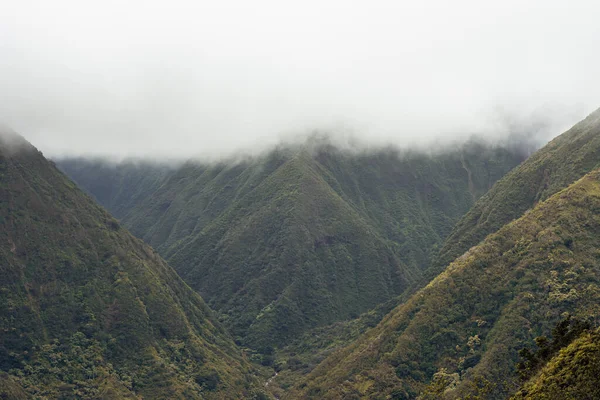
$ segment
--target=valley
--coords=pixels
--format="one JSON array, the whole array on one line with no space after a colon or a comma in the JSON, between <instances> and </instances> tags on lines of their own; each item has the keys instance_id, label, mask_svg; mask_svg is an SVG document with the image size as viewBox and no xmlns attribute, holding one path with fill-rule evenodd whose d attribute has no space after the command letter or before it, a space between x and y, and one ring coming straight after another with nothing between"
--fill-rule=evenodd
<instances>
[{"instance_id":1,"label":"valley","mask_svg":"<svg viewBox=\"0 0 600 400\"><path fill-rule=\"evenodd\" d=\"M600 23L600 2L589 0L551 1L341 1L241 1L136 0L120 1L3 1L0 14L0 400L600 400L600 74Z\"/></svg>"},{"instance_id":2,"label":"valley","mask_svg":"<svg viewBox=\"0 0 600 400\"><path fill-rule=\"evenodd\" d=\"M207 164L190 161L178 164L72 158L48 161L19 135L5 139L0 166L3 236L2 326L0 391L7 398L54 398L60 393L108 398L193 398L370 399L538 398L566 369L580 380L572 355L585 351L593 361L600 300L597 236L600 228L596 210L600 210L600 114L599 110L528 157L530 144L520 140L493 144L475 138L441 152L398 151L348 152L325 140L277 148L256 158ZM587 328L574 334L549 358L540 361L540 372L522 383L516 370L522 353L551 334L564 317L585 321ZM593 391L582 377L572 393Z\"/></svg>"}]
</instances>

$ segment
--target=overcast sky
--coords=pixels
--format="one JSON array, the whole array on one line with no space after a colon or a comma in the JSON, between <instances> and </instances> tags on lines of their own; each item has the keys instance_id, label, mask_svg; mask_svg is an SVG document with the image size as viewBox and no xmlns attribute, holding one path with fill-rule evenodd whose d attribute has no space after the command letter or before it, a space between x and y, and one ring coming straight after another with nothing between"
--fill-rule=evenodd
<instances>
[{"instance_id":1,"label":"overcast sky","mask_svg":"<svg viewBox=\"0 0 600 400\"><path fill-rule=\"evenodd\" d=\"M14 128L50 157L65 154L204 156L225 155L241 149L259 150L285 137L315 130L351 133L370 143L412 144L482 132L492 136L505 133L507 120L526 125L530 119L545 122L545 135L554 135L600 106L600 6L597 1L507 0L490 2L485 0L355 1L344 0L162 1L3 1L0 12L0 121Z\"/></svg>"}]
</instances>

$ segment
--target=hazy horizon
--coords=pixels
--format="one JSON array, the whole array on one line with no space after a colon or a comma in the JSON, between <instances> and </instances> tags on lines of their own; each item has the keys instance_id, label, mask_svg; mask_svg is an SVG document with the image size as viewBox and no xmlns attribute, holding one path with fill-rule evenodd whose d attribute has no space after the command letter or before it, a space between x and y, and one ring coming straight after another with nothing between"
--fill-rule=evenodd
<instances>
[{"instance_id":1,"label":"hazy horizon","mask_svg":"<svg viewBox=\"0 0 600 400\"><path fill-rule=\"evenodd\" d=\"M286 4L270 0L249 3L231 0L213 3L173 1L83 3L63 0L54 2L26 1L5 4L0 22L0 123L12 128L50 157L75 156L190 158L216 159L241 153L256 154L284 141L300 140L314 131L327 132L341 141L349 140L369 146L393 145L403 147L450 143L477 134L496 140L510 133L526 133L546 142L600 107L600 58L594 50L600 38L600 27L595 20L600 6L591 1L507 1L495 4L466 0L451 3L435 0L406 4L391 1L351 2L332 0Z\"/></svg>"}]
</instances>

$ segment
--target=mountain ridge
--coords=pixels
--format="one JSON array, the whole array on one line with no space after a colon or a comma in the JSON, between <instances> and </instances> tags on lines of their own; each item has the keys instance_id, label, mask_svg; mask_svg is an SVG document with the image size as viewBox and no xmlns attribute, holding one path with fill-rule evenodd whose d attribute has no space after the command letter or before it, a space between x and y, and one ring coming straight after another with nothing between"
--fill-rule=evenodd
<instances>
[{"instance_id":1,"label":"mountain ridge","mask_svg":"<svg viewBox=\"0 0 600 400\"><path fill-rule=\"evenodd\" d=\"M270 347L259 338L275 338L274 345L286 344L292 337L279 331L273 318L267 327L265 316L275 312L295 335L311 328L355 316L397 295L421 279L423 269L454 224L471 206L474 197L479 197L500 177L523 160L524 155L519 149L492 145L475 140L446 153L434 154L388 150L371 153L341 151L328 142L293 149L281 147L263 157L227 164L206 165L187 163L161 177L151 189L132 186L132 193L147 193L135 207L123 211L105 199L105 205L119 211L123 223L158 250L194 288L204 296L239 340L254 347ZM118 186L127 181L127 166L112 170L117 179L83 160L62 160L58 165L76 181L99 199L104 195L94 180ZM367 271L364 284L350 278L361 271ZM352 250L359 242L368 258ZM369 285L371 294L367 299L361 294ZM315 219L314 214L327 221L327 226ZM216 290L224 284L235 289ZM151 171L149 181L160 175Z\"/></svg>"},{"instance_id":2,"label":"mountain ridge","mask_svg":"<svg viewBox=\"0 0 600 400\"><path fill-rule=\"evenodd\" d=\"M456 225L433 262L433 268L429 275L431 277L440 272L443 267L505 224L518 217L529 208L569 185L594 168L598 167L600 158L600 108L563 134L554 139L539 151L535 153L522 165L507 174L487 193L471 209Z\"/></svg>"},{"instance_id":3,"label":"mountain ridge","mask_svg":"<svg viewBox=\"0 0 600 400\"><path fill-rule=\"evenodd\" d=\"M49 398L85 397L120 398L210 398L219 399L258 394L259 390L249 363L200 297L188 287L155 251L130 234L101 207L97 205L39 152L22 138L12 135L9 140L4 137L0 143L0 363L0 392L18 397Z\"/></svg>"},{"instance_id":4,"label":"mountain ridge","mask_svg":"<svg viewBox=\"0 0 600 400\"><path fill-rule=\"evenodd\" d=\"M503 378L513 376L513 386L517 378L513 372L518 350L524 343L523 339L533 340L526 331L544 333L566 310L575 315L597 315L600 273L594 256L587 253L591 233L600 231L599 221L588 207L600 207L600 172L595 171L563 191L558 193L515 222L509 224L451 264L445 272L383 319L379 326L368 332L354 344L327 359L309 375L307 388L302 390L301 398L348 396L354 395L360 398L389 393L395 390L411 398L426 387L423 383L443 368L451 374L458 370L457 376L465 375L457 388L445 394L448 399L472 394L468 385L478 376L497 385L495 398L513 390L500 384ZM573 213L581 213L568 231L555 221L562 223ZM548 254L557 259L556 263L546 260ZM468 368L463 367L469 357L473 357ZM535 301L540 302L537 308L529 308ZM470 281L483 278L475 285ZM569 284L563 288L562 279ZM577 230L586 223L586 229ZM550 290L543 289L546 284Z\"/></svg>"},{"instance_id":5,"label":"mountain ridge","mask_svg":"<svg viewBox=\"0 0 600 400\"><path fill-rule=\"evenodd\" d=\"M357 341L334 353L317 366L296 388L295 396L303 398L369 398L386 395L395 398L455 398L478 396L485 398L504 398L518 389L515 367L519 349L550 330L565 312L583 318L598 315L598 301L600 270L594 238L600 230L597 214L600 198L600 171L585 171L599 161L600 112L596 112L541 150L498 182L490 194L507 185L512 190L531 183L520 181L522 176L536 175L536 167L543 170L544 164L559 165L573 157L574 165L568 165L563 179L556 179L554 192L515 220L506 224L452 262L442 273L383 318L379 325L362 335ZM553 151L554 159L536 162ZM489 201L487 194L478 201L479 207ZM569 180L577 173L584 175L569 185ZM516 209L528 209L527 199ZM502 210L504 205L501 201L494 205ZM580 152L575 151L579 145L584 149ZM561 190L566 181L568 187Z\"/></svg>"}]
</instances>

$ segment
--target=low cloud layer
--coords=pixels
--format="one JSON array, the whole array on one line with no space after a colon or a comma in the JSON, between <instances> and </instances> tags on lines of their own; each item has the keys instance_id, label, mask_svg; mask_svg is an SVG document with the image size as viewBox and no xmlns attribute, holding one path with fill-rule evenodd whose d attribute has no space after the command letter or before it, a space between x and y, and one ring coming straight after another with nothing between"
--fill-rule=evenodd
<instances>
[{"instance_id":1,"label":"low cloud layer","mask_svg":"<svg viewBox=\"0 0 600 400\"><path fill-rule=\"evenodd\" d=\"M0 18L0 121L27 137L36 146L50 156L89 154L115 156L221 157L240 151L257 152L284 139L318 130L334 132L341 137L355 136L367 144L393 143L402 146L450 140L480 132L494 138L514 129L527 130L549 139L600 106L600 56L597 50L600 39L600 6L596 1L508 0L500 2L427 0L421 2L314 0L296 2L274 1L104 1L100 2L23 0L5 3Z\"/></svg>"}]
</instances>

